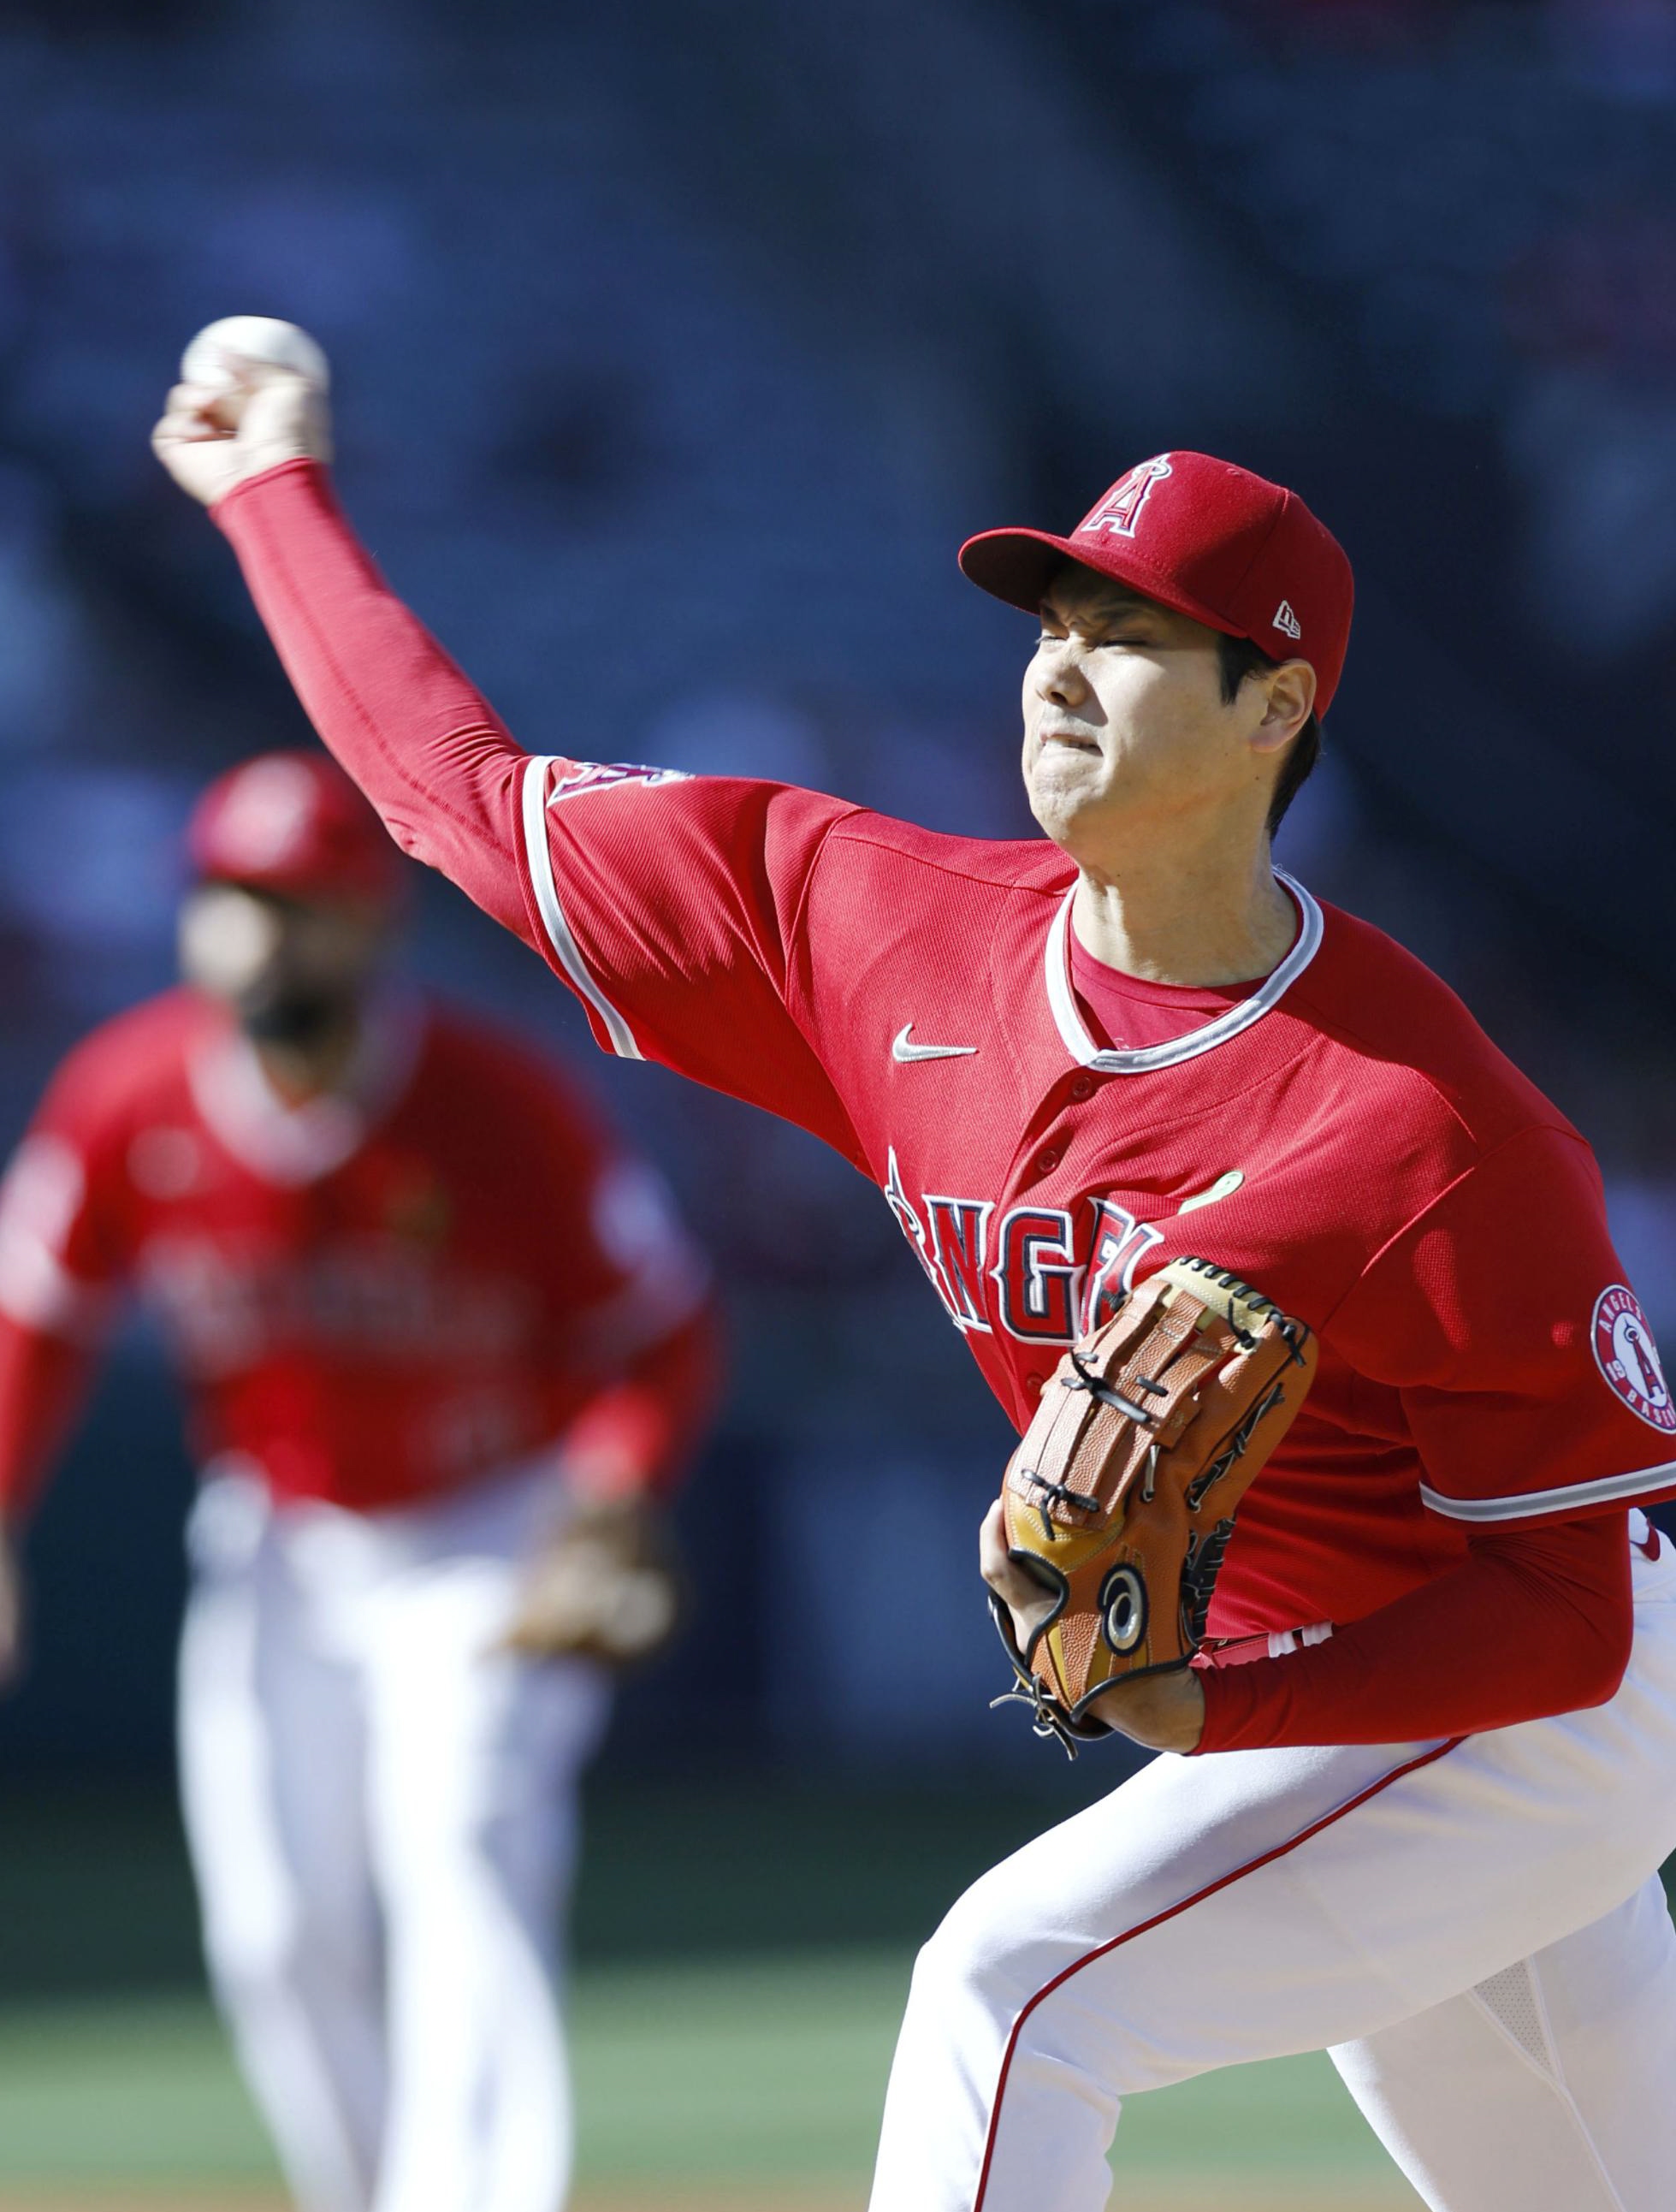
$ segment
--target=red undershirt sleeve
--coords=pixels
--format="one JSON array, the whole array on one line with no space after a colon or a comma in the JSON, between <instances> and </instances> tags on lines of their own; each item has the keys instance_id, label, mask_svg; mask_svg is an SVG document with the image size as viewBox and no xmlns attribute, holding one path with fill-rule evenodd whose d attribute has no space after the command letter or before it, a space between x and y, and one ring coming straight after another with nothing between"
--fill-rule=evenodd
<instances>
[{"instance_id":1,"label":"red undershirt sleeve","mask_svg":"<svg viewBox=\"0 0 1676 2212\"><path fill-rule=\"evenodd\" d=\"M1466 1560L1430 1584L1287 1656L1202 1668L1207 1711L1199 1753L1359 1742L1407 1742L1464 1735L1604 1703L1615 1692L1628 1662L1632 1631L1629 1542L1624 1511L1607 1511L1568 1522L1473 1536Z\"/></svg>"},{"instance_id":2,"label":"red undershirt sleeve","mask_svg":"<svg viewBox=\"0 0 1676 2212\"><path fill-rule=\"evenodd\" d=\"M790 1005L805 896L829 830L858 809L846 802L771 783L527 755L485 700L390 588L338 507L327 473L314 461L292 461L242 483L214 508L282 661L319 736L367 796L401 848L443 874L543 957L580 1000L598 1042L621 1057L652 1060L809 1128L865 1172L865 1153L830 1075Z\"/></svg>"},{"instance_id":3,"label":"red undershirt sleeve","mask_svg":"<svg viewBox=\"0 0 1676 2212\"><path fill-rule=\"evenodd\" d=\"M516 860L519 777L528 757L467 678L392 592L344 519L325 471L312 460L289 461L238 487L214 507L213 516L234 548L252 598L301 701L323 740L361 786L403 849L452 878L483 909L539 951Z\"/></svg>"}]
</instances>

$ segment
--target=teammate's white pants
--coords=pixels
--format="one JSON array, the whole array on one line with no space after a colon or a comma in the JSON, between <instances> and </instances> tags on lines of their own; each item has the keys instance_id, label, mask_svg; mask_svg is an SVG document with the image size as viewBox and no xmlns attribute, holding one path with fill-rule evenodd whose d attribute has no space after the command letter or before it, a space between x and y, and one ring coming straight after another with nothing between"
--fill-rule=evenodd
<instances>
[{"instance_id":1,"label":"teammate's white pants","mask_svg":"<svg viewBox=\"0 0 1676 2212\"><path fill-rule=\"evenodd\" d=\"M271 1510L253 1483L229 1479L208 1484L192 1520L196 1575L180 1656L179 1724L183 1798L212 1982L296 2198L309 2212L556 2212L568 2185L572 2130L556 1990L559 1927L574 1847L574 1783L603 1727L608 1691L592 1668L525 1663L493 1650L550 1492L516 1477L416 1511L361 1516L313 1506Z\"/></svg>"},{"instance_id":2,"label":"teammate's white pants","mask_svg":"<svg viewBox=\"0 0 1676 2212\"><path fill-rule=\"evenodd\" d=\"M1107 2159L1124 2096L1232 2063L1327 2046L1369 2118L1435 2212L1669 2212L1676 2190L1676 1945L1655 1870L1676 1842L1676 1551L1667 1539L1656 1563L1636 1554L1637 1636L1624 1684L1606 1706L1442 1744L1160 1757L1108 1797L1040 1838L983 1877L956 1905L919 1959L887 2098L871 2212L1097 2212L1112 2185Z\"/></svg>"}]
</instances>

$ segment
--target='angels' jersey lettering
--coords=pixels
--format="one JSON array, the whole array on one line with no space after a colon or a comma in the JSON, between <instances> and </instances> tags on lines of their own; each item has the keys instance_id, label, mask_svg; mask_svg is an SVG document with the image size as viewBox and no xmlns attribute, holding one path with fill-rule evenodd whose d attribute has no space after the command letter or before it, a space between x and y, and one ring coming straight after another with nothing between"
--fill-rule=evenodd
<instances>
[{"instance_id":1,"label":"'angels' jersey lettering","mask_svg":"<svg viewBox=\"0 0 1676 2212\"><path fill-rule=\"evenodd\" d=\"M1022 1341L1069 1346L1104 1323L1134 1284L1140 1261L1163 1233L1108 1198L1091 1197L1079 1224L1064 1210L1016 1208L1003 1218L992 1266L989 1226L996 1211L993 1201L926 1195L917 1212L903 1190L893 1152L887 1194L892 1211L918 1254L951 1319L960 1329L991 1329L990 1309L999 1325Z\"/></svg>"},{"instance_id":2,"label":"'angels' jersey lettering","mask_svg":"<svg viewBox=\"0 0 1676 2212\"><path fill-rule=\"evenodd\" d=\"M563 772L555 775L545 802L550 807L586 793L625 785L655 785L686 780L685 772L628 763L601 763L588 762L565 763Z\"/></svg>"},{"instance_id":3,"label":"'angels' jersey lettering","mask_svg":"<svg viewBox=\"0 0 1676 2212\"><path fill-rule=\"evenodd\" d=\"M997 1287L997 1308L1007 1333L1022 1341L1061 1346L1076 1335L1083 1271L1075 1261L1071 1215L1066 1209L1025 1206L1011 1208L1003 1218L994 1265L989 1272Z\"/></svg>"},{"instance_id":4,"label":"'angels' jersey lettering","mask_svg":"<svg viewBox=\"0 0 1676 2212\"><path fill-rule=\"evenodd\" d=\"M932 1279L957 1327L986 1329L990 1326L983 1312L988 1220L993 1210L992 1202L928 1196L924 1202L932 1226Z\"/></svg>"},{"instance_id":5,"label":"'angels' jersey lettering","mask_svg":"<svg viewBox=\"0 0 1676 2212\"><path fill-rule=\"evenodd\" d=\"M1086 1296L1084 1299L1079 1333L1085 1334L1104 1324L1134 1284L1139 1265L1150 1248L1163 1242L1163 1232L1149 1224L1139 1222L1125 1208L1108 1197L1094 1200L1094 1231Z\"/></svg>"},{"instance_id":6,"label":"'angels' jersey lettering","mask_svg":"<svg viewBox=\"0 0 1676 2212\"><path fill-rule=\"evenodd\" d=\"M1375 930L1290 886L1300 913L1296 944L1270 980L1226 1018L1170 1045L1107 1054L1085 1029L1067 969L1072 864L1051 845L948 838L792 787L715 778L599 791L585 809L546 804L554 764L531 761L505 832L521 849L531 935L582 998L601 1043L672 1067L813 1129L878 1185L942 1304L1021 1429L1066 1343L1100 1322L1132 1284L1175 1256L1198 1254L1250 1279L1316 1328L1323 1357L1311 1400L1245 1503L1211 1622L1223 1635L1360 1616L1448 1569L1475 1524L1569 1516L1676 1492L1676 1463L1650 1389L1650 1337L1593 1320L1603 1290L1622 1281L1588 1147L1425 969ZM910 1019L914 1035L977 1047L970 1054L905 1064L892 1051Z\"/></svg>"}]
</instances>

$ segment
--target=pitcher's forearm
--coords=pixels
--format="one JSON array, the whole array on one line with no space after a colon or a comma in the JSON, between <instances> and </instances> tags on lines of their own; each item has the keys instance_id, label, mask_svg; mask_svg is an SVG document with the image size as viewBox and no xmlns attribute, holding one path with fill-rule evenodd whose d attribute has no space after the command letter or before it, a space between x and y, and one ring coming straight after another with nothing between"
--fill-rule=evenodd
<instances>
[{"instance_id":1,"label":"pitcher's forearm","mask_svg":"<svg viewBox=\"0 0 1676 2212\"><path fill-rule=\"evenodd\" d=\"M526 757L491 708L443 649L391 590L338 507L326 471L317 461L288 461L234 489L212 511L236 552L256 605L302 704L320 737L360 785L402 848L448 877L495 919L533 945L515 851L519 776Z\"/></svg>"}]
</instances>

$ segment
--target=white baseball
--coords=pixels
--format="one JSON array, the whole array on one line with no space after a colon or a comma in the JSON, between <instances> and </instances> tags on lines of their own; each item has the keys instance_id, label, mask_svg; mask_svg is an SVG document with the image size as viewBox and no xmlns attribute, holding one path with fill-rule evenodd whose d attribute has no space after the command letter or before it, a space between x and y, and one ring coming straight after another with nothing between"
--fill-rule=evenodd
<instances>
[{"instance_id":1,"label":"white baseball","mask_svg":"<svg viewBox=\"0 0 1676 2212\"><path fill-rule=\"evenodd\" d=\"M300 373L321 392L330 389L330 364L319 343L299 326L276 318L239 314L221 319L199 331L187 345L180 363L181 381L212 390L233 390L240 382L240 362L282 368Z\"/></svg>"}]
</instances>

